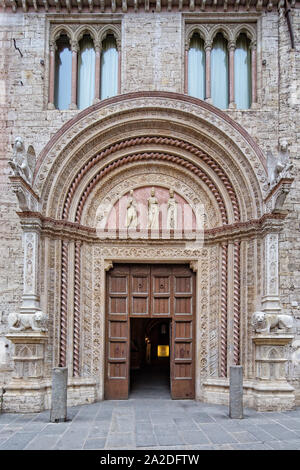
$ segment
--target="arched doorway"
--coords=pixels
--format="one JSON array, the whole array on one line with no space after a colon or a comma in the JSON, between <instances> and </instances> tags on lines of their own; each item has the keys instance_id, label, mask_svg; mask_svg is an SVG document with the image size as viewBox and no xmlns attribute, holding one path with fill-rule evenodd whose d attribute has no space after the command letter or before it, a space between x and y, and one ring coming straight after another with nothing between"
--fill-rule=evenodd
<instances>
[{"instance_id":1,"label":"arched doorway","mask_svg":"<svg viewBox=\"0 0 300 470\"><path fill-rule=\"evenodd\" d=\"M285 216L277 211L282 201L282 184L290 184L288 178L269 191L267 181L266 160L261 150L245 130L223 112L204 102L183 95L161 92L140 92L105 100L84 110L66 124L52 138L39 156L31 189L18 180L14 182L22 210L19 214L24 232L24 284L23 309L35 311L42 306L48 317L48 333L40 340L43 353L42 377L49 377L52 365L69 366L71 393L79 403L82 395L90 400L103 399L105 390L107 274L117 264L186 264L196 275L194 390L196 399L225 401L228 395L228 371L231 364L244 364L244 378L249 381L249 404L259 392L253 384L259 378L254 357L260 346L253 336L251 317L259 302L264 312L279 312L278 261L278 236ZM151 197L151 187L156 190L161 204L167 203L171 188L180 207L186 203L194 212L200 203L203 207L203 237L200 244L195 234L190 239L185 232L179 236L158 230L155 236L124 236L123 226L117 223L114 235L97 229L112 208L126 220L127 206L120 212L121 200L128 201L132 193L140 202ZM290 401L288 386L284 392Z\"/></svg>"}]
</instances>

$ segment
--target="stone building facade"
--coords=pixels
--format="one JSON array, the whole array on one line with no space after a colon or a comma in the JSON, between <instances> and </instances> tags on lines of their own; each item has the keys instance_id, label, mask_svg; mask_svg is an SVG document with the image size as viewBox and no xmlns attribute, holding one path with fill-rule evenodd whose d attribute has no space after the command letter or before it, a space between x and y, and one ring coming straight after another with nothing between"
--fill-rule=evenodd
<instances>
[{"instance_id":1,"label":"stone building facade","mask_svg":"<svg viewBox=\"0 0 300 470\"><path fill-rule=\"evenodd\" d=\"M114 379L128 387L130 363L129 330L133 317L154 319L157 311L122 309L122 303L133 305L134 291L119 286L112 302L114 279L127 279L121 268L139 265L170 269L176 282L187 274L175 275L173 265L186 267L195 280L193 311L176 309L190 291L173 293L174 309L159 312L161 318L168 318L174 329L170 341L171 384L191 382L192 397L212 403L228 403L229 367L235 364L243 364L245 405L261 410L291 409L300 403L300 192L299 180L300 98L300 15L299 2L258 0L224 1L92 1L0 0L1 205L0 310L0 376L2 409L9 411L36 411L50 408L52 367L68 366L68 404L82 404L114 396ZM107 100L99 97L99 77L92 105L79 111L76 105L76 68L79 40L89 31L95 43L96 68L100 64L101 42L107 33L115 35L118 52L118 92ZM194 230L190 239L185 233L164 233L160 225L131 237L124 222L128 205L121 207L122 197L127 205L130 193L146 208L153 187L160 204L168 202L168 190L173 189L178 209L189 205L195 219L198 205L203 208L200 240ZM228 44L229 103L226 110L214 106L211 97L210 55L215 37L220 32ZM55 109L55 44L62 31L70 38L73 66L70 109ZM233 83L234 52L239 33L245 34L250 43L252 88L250 109L236 108ZM203 101L188 94L188 54L191 37L197 31L203 40L206 58L206 95ZM98 231L108 206L121 214L114 237ZM148 275L139 273L138 290Z\"/></svg>"}]
</instances>

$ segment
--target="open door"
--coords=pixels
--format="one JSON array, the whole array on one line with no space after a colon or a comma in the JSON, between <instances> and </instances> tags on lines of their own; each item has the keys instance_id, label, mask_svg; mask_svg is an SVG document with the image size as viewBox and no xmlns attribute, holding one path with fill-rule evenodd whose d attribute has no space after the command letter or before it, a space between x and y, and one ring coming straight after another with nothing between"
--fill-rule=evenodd
<instances>
[{"instance_id":1,"label":"open door","mask_svg":"<svg viewBox=\"0 0 300 470\"><path fill-rule=\"evenodd\" d=\"M194 358L194 326L193 322L195 307L195 275L188 267L173 267L173 314L171 339L172 337L171 358L171 395L173 399L193 399L195 395Z\"/></svg>"},{"instance_id":2,"label":"open door","mask_svg":"<svg viewBox=\"0 0 300 470\"><path fill-rule=\"evenodd\" d=\"M106 345L107 349L106 353L105 396L106 399L128 399L129 389L130 333L128 308L129 302L129 269L124 265L114 269L107 278L107 306Z\"/></svg>"}]
</instances>

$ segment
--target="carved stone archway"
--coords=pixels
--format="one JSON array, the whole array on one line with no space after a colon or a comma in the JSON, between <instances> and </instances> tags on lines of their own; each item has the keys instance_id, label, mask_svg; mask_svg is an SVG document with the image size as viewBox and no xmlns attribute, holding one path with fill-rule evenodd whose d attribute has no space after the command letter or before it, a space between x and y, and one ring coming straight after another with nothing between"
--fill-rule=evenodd
<instances>
[{"instance_id":1,"label":"carved stone archway","mask_svg":"<svg viewBox=\"0 0 300 470\"><path fill-rule=\"evenodd\" d=\"M105 272L115 262L175 262L189 263L197 273L196 346L196 398L225 403L228 397L228 371L231 364L243 364L247 405L264 409L263 391L253 356L259 361L261 342L255 340L250 318L256 309L277 314L280 310L278 287L278 235L285 215L277 210L283 187L292 181L287 177L269 192L265 157L249 134L223 112L202 101L173 93L147 92L119 96L94 105L80 113L53 136L38 158L31 188L19 179L14 181L15 191L30 191L35 204L22 204L21 221L25 234L35 233L37 247L31 258L35 260L35 269L31 270L34 303L31 307L34 314L40 306L48 315L48 344L44 349L43 376L47 383L52 366L68 365L70 378L70 395L76 404L82 402L82 395L89 401L103 398L105 291ZM200 247L184 239L166 238L160 235L157 239L99 239L96 228L98 205L106 201L114 204L127 192L143 186L171 188L192 206L201 202L205 207L204 244ZM293 401L292 389L280 377L280 384L272 377L273 408L280 407L291 408ZM15 382L10 390L22 390L22 384ZM28 262L29 250L25 245L25 270ZM35 281L41 279L39 287Z\"/></svg>"}]
</instances>

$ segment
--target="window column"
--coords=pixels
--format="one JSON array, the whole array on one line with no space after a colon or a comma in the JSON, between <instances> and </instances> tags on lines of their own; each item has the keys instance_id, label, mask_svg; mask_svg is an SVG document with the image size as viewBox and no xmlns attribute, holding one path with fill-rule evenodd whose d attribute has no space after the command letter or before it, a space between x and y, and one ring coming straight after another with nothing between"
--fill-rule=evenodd
<instances>
[{"instance_id":1,"label":"window column","mask_svg":"<svg viewBox=\"0 0 300 470\"><path fill-rule=\"evenodd\" d=\"M49 74L49 86L48 105L48 109L55 109L54 100L54 94L55 86L54 88L55 76L55 52L57 48L56 43L57 42L52 42L54 43L50 43L50 53Z\"/></svg>"},{"instance_id":2,"label":"window column","mask_svg":"<svg viewBox=\"0 0 300 470\"><path fill-rule=\"evenodd\" d=\"M252 41L250 45L251 55L251 76L252 94L251 107L256 107L257 103L257 52L256 41Z\"/></svg>"},{"instance_id":3,"label":"window column","mask_svg":"<svg viewBox=\"0 0 300 470\"><path fill-rule=\"evenodd\" d=\"M184 93L187 94L188 92L188 79L189 81L188 70L189 64L188 59L189 45L187 44L185 44L184 67L185 74L184 75Z\"/></svg>"},{"instance_id":4,"label":"window column","mask_svg":"<svg viewBox=\"0 0 300 470\"><path fill-rule=\"evenodd\" d=\"M206 79L206 93L205 97L207 102L211 103L211 55L212 43L210 42L205 42L204 48L205 50L205 65L206 69L205 73Z\"/></svg>"},{"instance_id":5,"label":"window column","mask_svg":"<svg viewBox=\"0 0 300 470\"><path fill-rule=\"evenodd\" d=\"M77 63L78 57L79 45L77 41L72 41L71 47L72 55L72 70L71 91L71 103L69 109L77 109Z\"/></svg>"},{"instance_id":6,"label":"window column","mask_svg":"<svg viewBox=\"0 0 300 470\"><path fill-rule=\"evenodd\" d=\"M121 43L120 39L117 38L116 41L118 56L118 94L121 94L121 64L122 66L121 59Z\"/></svg>"},{"instance_id":7,"label":"window column","mask_svg":"<svg viewBox=\"0 0 300 470\"><path fill-rule=\"evenodd\" d=\"M97 42L94 43L95 49L95 90L94 103L98 102L100 99L100 84L101 64L101 43L97 41Z\"/></svg>"},{"instance_id":8,"label":"window column","mask_svg":"<svg viewBox=\"0 0 300 470\"><path fill-rule=\"evenodd\" d=\"M236 47L235 42L232 41L228 43L229 57L229 108L235 108L234 87L234 63L235 49Z\"/></svg>"}]
</instances>

